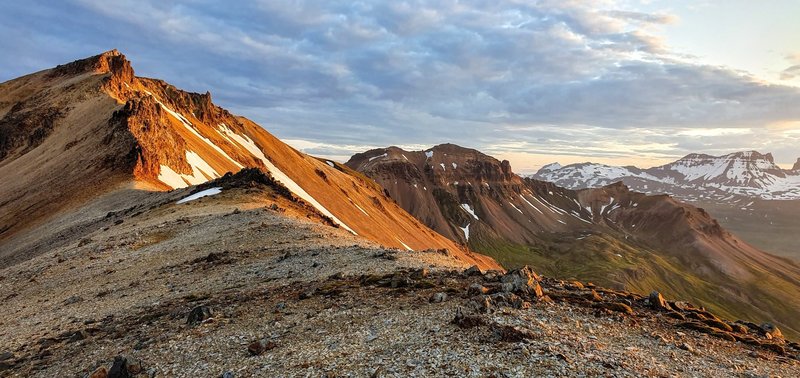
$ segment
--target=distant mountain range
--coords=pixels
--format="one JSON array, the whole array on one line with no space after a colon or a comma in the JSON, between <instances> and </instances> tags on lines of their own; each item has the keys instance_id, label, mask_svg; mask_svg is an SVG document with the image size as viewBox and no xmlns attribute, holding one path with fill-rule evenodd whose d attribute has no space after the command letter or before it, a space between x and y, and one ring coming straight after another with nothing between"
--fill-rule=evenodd
<instances>
[{"instance_id":1,"label":"distant mountain range","mask_svg":"<svg viewBox=\"0 0 800 378\"><path fill-rule=\"evenodd\" d=\"M547 165L529 177L550 182L572 189L578 189L598 187L621 181L634 190L646 193L664 193L689 201L730 201L736 197L745 197L769 200L783 200L800 199L800 158L792 169L783 169L776 165L771 154L764 154L754 151L746 151L720 156L714 156L703 154L690 154L674 162L661 166L645 169L629 166L622 167L591 163L584 163L562 166L557 163Z\"/></svg>"},{"instance_id":2,"label":"distant mountain range","mask_svg":"<svg viewBox=\"0 0 800 378\"><path fill-rule=\"evenodd\" d=\"M451 144L444 144L422 151L408 151L395 147L375 149L355 155L345 164L379 183L399 205L423 223L445 237L467 245L471 250L491 256L508 268L529 264L548 276L586 280L612 287L643 292L658 290L675 297L690 298L732 317L762 318L769 316L790 332L800 332L800 322L793 320L800 304L795 294L800 286L800 265L763 252L727 231L705 210L664 195L647 195L633 191L619 182L597 188L573 190L548 182L517 176L508 161L501 161L477 151ZM686 161L681 178L703 176L690 168L702 166L700 159ZM666 181L677 178L676 174L665 172L648 180L656 183L660 176ZM744 170L731 169L741 177L745 176ZM647 173L640 170L635 172L645 177Z\"/></svg>"}]
</instances>

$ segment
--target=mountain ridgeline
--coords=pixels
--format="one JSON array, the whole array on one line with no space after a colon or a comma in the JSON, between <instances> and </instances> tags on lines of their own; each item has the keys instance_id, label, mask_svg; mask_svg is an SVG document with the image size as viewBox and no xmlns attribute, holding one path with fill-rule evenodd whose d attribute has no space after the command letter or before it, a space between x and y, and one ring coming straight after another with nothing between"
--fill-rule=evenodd
<instances>
[{"instance_id":1,"label":"mountain ridgeline","mask_svg":"<svg viewBox=\"0 0 800 378\"><path fill-rule=\"evenodd\" d=\"M212 103L211 95L185 92L161 80L137 77L125 56L114 50L0 84L0 176L8 179L0 181L0 262L21 261L47 250L46 244L36 238L38 230L53 224L68 227L57 217L77 210L105 195L122 191L161 191L201 184L247 167L256 168L267 173L307 206L308 216L325 219L331 224L383 245L410 250L445 249L465 261L487 268L499 267L490 259L470 252L427 228L385 196L383 190L373 182L342 165L305 155L288 146L248 119L234 115ZM61 230L79 235L90 231L87 227Z\"/></svg>"},{"instance_id":2,"label":"mountain ridgeline","mask_svg":"<svg viewBox=\"0 0 800 378\"><path fill-rule=\"evenodd\" d=\"M754 151L746 151L720 156L714 156L702 154L690 154L674 162L664 165L646 169L634 167L621 167L592 163L573 164L565 166L555 163L542 167L532 178L553 182L561 186L574 189L591 188L621 181L635 190L650 193L669 193L689 201L706 200L728 201L735 196L771 200L783 200L800 199L800 158L792 169L783 169L775 164L772 154L764 154Z\"/></svg>"},{"instance_id":3,"label":"mountain ridgeline","mask_svg":"<svg viewBox=\"0 0 800 378\"><path fill-rule=\"evenodd\" d=\"M667 195L647 195L632 191L620 182L593 189L571 190L552 183L519 176L513 173L507 161L500 161L474 150L446 143L424 151L407 151L394 147L373 150L354 155L346 165L372 178L384 187L398 204L434 230L451 239L466 244L473 250L490 255L509 268L527 264L548 275L565 278L569 277L642 292L657 290L677 298L691 299L728 316L752 319L772 319L795 334L800 328L800 321L794 316L800 309L800 298L793 294L800 290L800 268L796 263L771 255L751 246L726 230L704 210L679 202Z\"/></svg>"}]
</instances>

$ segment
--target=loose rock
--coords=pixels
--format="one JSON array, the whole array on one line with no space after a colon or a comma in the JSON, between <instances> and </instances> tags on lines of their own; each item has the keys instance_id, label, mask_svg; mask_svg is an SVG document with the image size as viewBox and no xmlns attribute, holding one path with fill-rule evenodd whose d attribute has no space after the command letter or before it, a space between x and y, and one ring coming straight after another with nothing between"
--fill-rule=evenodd
<instances>
[{"instance_id":1,"label":"loose rock","mask_svg":"<svg viewBox=\"0 0 800 378\"><path fill-rule=\"evenodd\" d=\"M192 309L187 318L187 324L192 325L197 325L210 318L213 317L213 311L210 307L206 306L198 306Z\"/></svg>"},{"instance_id":2,"label":"loose rock","mask_svg":"<svg viewBox=\"0 0 800 378\"><path fill-rule=\"evenodd\" d=\"M650 293L648 300L649 300L649 305L653 308L657 310L664 311L671 311L672 309L671 307L663 297L658 291L654 291Z\"/></svg>"},{"instance_id":3,"label":"loose rock","mask_svg":"<svg viewBox=\"0 0 800 378\"><path fill-rule=\"evenodd\" d=\"M438 292L434 294L429 298L429 302L432 303L439 303L443 302L447 300L447 294L443 292Z\"/></svg>"}]
</instances>

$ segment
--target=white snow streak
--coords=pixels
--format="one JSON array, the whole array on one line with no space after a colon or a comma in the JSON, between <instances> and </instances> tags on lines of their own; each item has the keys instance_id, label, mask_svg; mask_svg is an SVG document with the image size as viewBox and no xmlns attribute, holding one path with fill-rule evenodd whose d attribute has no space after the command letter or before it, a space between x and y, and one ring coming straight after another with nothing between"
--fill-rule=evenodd
<instances>
[{"instance_id":1,"label":"white snow streak","mask_svg":"<svg viewBox=\"0 0 800 378\"><path fill-rule=\"evenodd\" d=\"M216 187L208 189L193 194L182 199L176 202L176 204L181 204L198 199L204 197L208 196L212 196L218 194L222 191L222 187Z\"/></svg>"}]
</instances>

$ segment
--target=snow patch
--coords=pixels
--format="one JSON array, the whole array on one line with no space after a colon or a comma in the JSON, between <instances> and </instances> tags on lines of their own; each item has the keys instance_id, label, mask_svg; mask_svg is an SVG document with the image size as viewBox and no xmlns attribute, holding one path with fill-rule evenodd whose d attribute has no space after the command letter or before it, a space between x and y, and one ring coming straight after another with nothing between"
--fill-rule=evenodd
<instances>
[{"instance_id":1,"label":"snow patch","mask_svg":"<svg viewBox=\"0 0 800 378\"><path fill-rule=\"evenodd\" d=\"M470 205L465 203L466 204L461 204L462 209L463 209L468 213L474 218L477 220L479 220L478 216L476 214L473 209Z\"/></svg>"},{"instance_id":2,"label":"snow patch","mask_svg":"<svg viewBox=\"0 0 800 378\"><path fill-rule=\"evenodd\" d=\"M165 165L161 165L158 180L174 189L186 187L190 185L196 185L201 184L209 180L220 176L201 156L193 151L186 151L185 156L188 163L192 169L192 174L180 174L169 167Z\"/></svg>"},{"instance_id":3,"label":"snow patch","mask_svg":"<svg viewBox=\"0 0 800 378\"><path fill-rule=\"evenodd\" d=\"M409 251L413 251L413 249L411 248L406 244L398 238L396 237L395 239L407 250Z\"/></svg>"},{"instance_id":4,"label":"snow patch","mask_svg":"<svg viewBox=\"0 0 800 378\"><path fill-rule=\"evenodd\" d=\"M516 210L521 214L523 214L522 210L517 207L517 206L512 203L513 202L508 201L509 204Z\"/></svg>"},{"instance_id":5,"label":"snow patch","mask_svg":"<svg viewBox=\"0 0 800 378\"><path fill-rule=\"evenodd\" d=\"M453 162L452 164L451 162L453 169L457 169L458 165L457 163Z\"/></svg>"},{"instance_id":6,"label":"snow patch","mask_svg":"<svg viewBox=\"0 0 800 378\"><path fill-rule=\"evenodd\" d=\"M469 229L471 224L468 223L466 226L467 227L460 227L464 234L466 240L469 240L470 232L470 230Z\"/></svg>"},{"instance_id":7,"label":"snow patch","mask_svg":"<svg viewBox=\"0 0 800 378\"><path fill-rule=\"evenodd\" d=\"M431 149L430 151L426 151L425 154L427 159L429 159L433 157L434 152Z\"/></svg>"},{"instance_id":8,"label":"snow patch","mask_svg":"<svg viewBox=\"0 0 800 378\"><path fill-rule=\"evenodd\" d=\"M362 208L357 204L353 203L353 205L359 209L363 214L369 217L369 214Z\"/></svg>"},{"instance_id":9,"label":"snow patch","mask_svg":"<svg viewBox=\"0 0 800 378\"><path fill-rule=\"evenodd\" d=\"M158 180L170 187L174 189L179 188L185 187L189 185L186 181L184 181L181 174L179 174L166 165L160 165L160 169L158 177Z\"/></svg>"},{"instance_id":10,"label":"snow patch","mask_svg":"<svg viewBox=\"0 0 800 378\"><path fill-rule=\"evenodd\" d=\"M181 204L198 199L204 197L208 196L212 196L218 194L222 191L222 187L216 187L208 189L193 194L182 199L176 202L176 204Z\"/></svg>"},{"instance_id":11,"label":"snow patch","mask_svg":"<svg viewBox=\"0 0 800 378\"><path fill-rule=\"evenodd\" d=\"M335 164L333 162L326 160L326 162L325 160L326 164L333 168L335 168Z\"/></svg>"},{"instance_id":12,"label":"snow patch","mask_svg":"<svg viewBox=\"0 0 800 378\"><path fill-rule=\"evenodd\" d=\"M280 182L296 195L313 206L319 211L330 218L336 223L340 225L345 229L355 235L359 235L356 232L340 220L308 193L298 184L287 175L279 169L266 157L261 149L247 136L241 136L226 128L226 133L256 157L260 159L267 168L275 180Z\"/></svg>"},{"instance_id":13,"label":"snow patch","mask_svg":"<svg viewBox=\"0 0 800 378\"><path fill-rule=\"evenodd\" d=\"M155 96L151 92L145 91L148 95L152 96L155 101L169 114L183 124L186 129L203 141L213 149L229 160L239 168L245 167L233 159L218 146L209 139L203 136L193 127L192 123L181 114L174 111L165 105Z\"/></svg>"},{"instance_id":14,"label":"snow patch","mask_svg":"<svg viewBox=\"0 0 800 378\"><path fill-rule=\"evenodd\" d=\"M370 162L374 160L379 158L383 158L388 156L388 153L384 153L384 154L376 156L369 158L369 160Z\"/></svg>"},{"instance_id":15,"label":"snow patch","mask_svg":"<svg viewBox=\"0 0 800 378\"><path fill-rule=\"evenodd\" d=\"M520 198L530 206L543 215L543 212L534 205L523 196L520 196Z\"/></svg>"},{"instance_id":16,"label":"snow patch","mask_svg":"<svg viewBox=\"0 0 800 378\"><path fill-rule=\"evenodd\" d=\"M440 165L442 168L442 169L446 171L446 168L444 164L442 163L440 163Z\"/></svg>"}]
</instances>

